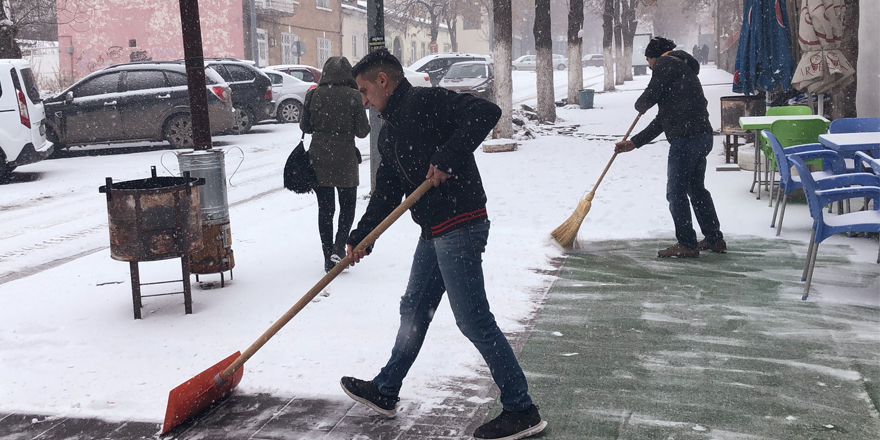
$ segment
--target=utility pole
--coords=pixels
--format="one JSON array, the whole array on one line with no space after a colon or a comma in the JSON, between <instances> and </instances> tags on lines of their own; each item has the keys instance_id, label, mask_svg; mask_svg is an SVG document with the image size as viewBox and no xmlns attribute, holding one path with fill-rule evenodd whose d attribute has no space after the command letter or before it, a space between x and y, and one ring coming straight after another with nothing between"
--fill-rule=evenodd
<instances>
[{"instance_id":1,"label":"utility pole","mask_svg":"<svg viewBox=\"0 0 880 440\"><path fill-rule=\"evenodd\" d=\"M179 0L181 17L184 52L189 98L194 150L203 150L210 149L212 145L207 104L207 95L201 31L198 4L197 0Z\"/></svg>"},{"instance_id":2,"label":"utility pole","mask_svg":"<svg viewBox=\"0 0 880 440\"><path fill-rule=\"evenodd\" d=\"M234 263L226 186L224 151L212 149L212 144L207 103L207 93L198 0L179 0L186 72L190 106L190 113L194 151L177 154L181 174L188 172L190 176L205 179L205 184L199 187L200 216L203 248L187 256L188 273L201 274L221 273L221 287L225 286L223 271L230 271L230 280Z\"/></svg>"},{"instance_id":3,"label":"utility pole","mask_svg":"<svg viewBox=\"0 0 880 440\"><path fill-rule=\"evenodd\" d=\"M384 0L367 0L367 32L369 40L369 52L385 48L384 15ZM370 156L371 194L376 186L376 177L381 158L378 148L378 138L381 127L381 121L379 120L378 113L374 108L370 108L369 113L369 118L371 130L370 135Z\"/></svg>"}]
</instances>

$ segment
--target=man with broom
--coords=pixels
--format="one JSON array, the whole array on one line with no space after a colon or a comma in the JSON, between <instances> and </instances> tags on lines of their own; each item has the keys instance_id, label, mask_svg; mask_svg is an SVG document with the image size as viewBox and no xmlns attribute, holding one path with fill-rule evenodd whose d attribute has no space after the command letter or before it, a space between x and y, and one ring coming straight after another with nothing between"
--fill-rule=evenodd
<instances>
[{"instance_id":1,"label":"man with broom","mask_svg":"<svg viewBox=\"0 0 880 440\"><path fill-rule=\"evenodd\" d=\"M652 72L652 77L647 88L635 103L635 109L641 114L657 104L658 116L643 130L630 140L618 142L615 147L616 153L624 153L643 146L664 132L670 145L668 157L667 178L667 199L675 227L677 243L658 252L658 256L664 258L675 257L686 258L699 256L701 249L719 253L726 253L726 244L723 238L711 194L705 187L706 158L713 148L713 131L708 118L707 102L698 75L701 64L685 51L678 51L674 42L662 37L654 37L645 49L645 55ZM692 224L691 204L705 239L699 242Z\"/></svg>"},{"instance_id":2,"label":"man with broom","mask_svg":"<svg viewBox=\"0 0 880 440\"><path fill-rule=\"evenodd\" d=\"M476 429L474 437L480 439L520 439L536 434L546 426L528 393L527 381L508 341L498 326L487 301L481 264L490 226L486 211L486 197L473 153L500 118L501 110L495 104L468 94L458 94L442 88L413 87L405 78L400 62L384 48L368 54L352 68L364 105L375 107L384 121L378 140L381 159L376 178L376 185L365 213L349 238L347 256L358 262L368 254L367 250L354 251L355 246L396 207L404 196L411 193L426 179L432 179L434 187L411 207L412 218L422 229L416 248L407 289L400 303L400 327L389 361L371 381L343 377L340 384L347 395L386 417L394 416L402 383L418 354L437 306L446 291L458 327L483 356L499 389L503 411L499 416Z\"/></svg>"}]
</instances>

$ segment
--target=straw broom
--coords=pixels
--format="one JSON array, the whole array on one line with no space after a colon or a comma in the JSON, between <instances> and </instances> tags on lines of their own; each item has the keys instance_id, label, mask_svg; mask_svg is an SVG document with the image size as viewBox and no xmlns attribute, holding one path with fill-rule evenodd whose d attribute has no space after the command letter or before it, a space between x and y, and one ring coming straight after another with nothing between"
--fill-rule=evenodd
<instances>
[{"instance_id":1,"label":"straw broom","mask_svg":"<svg viewBox=\"0 0 880 440\"><path fill-rule=\"evenodd\" d=\"M612 164L618 153L615 152L606 166L598 180L591 191L579 201L577 206L572 215L558 227L551 232L551 236L564 248L570 248L575 242L580 227L584 219L590 210L592 201L599 185ZM637 116L623 138L623 142L627 140L631 132L642 115L640 112Z\"/></svg>"}]
</instances>

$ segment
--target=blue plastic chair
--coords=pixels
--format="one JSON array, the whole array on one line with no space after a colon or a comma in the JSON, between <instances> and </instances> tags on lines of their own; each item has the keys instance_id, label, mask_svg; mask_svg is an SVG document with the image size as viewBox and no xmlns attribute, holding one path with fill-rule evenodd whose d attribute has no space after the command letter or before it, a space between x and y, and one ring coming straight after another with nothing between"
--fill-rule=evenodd
<instances>
[{"instance_id":1,"label":"blue plastic chair","mask_svg":"<svg viewBox=\"0 0 880 440\"><path fill-rule=\"evenodd\" d=\"M865 172L871 172L880 177L880 158L874 158L870 156L864 152L855 152L855 160L861 162L861 169Z\"/></svg>"},{"instance_id":2,"label":"blue plastic chair","mask_svg":"<svg viewBox=\"0 0 880 440\"><path fill-rule=\"evenodd\" d=\"M788 156L790 162L797 170L800 175L813 223L812 232L802 279L806 282L802 299L806 301L808 297L817 256L819 244L827 238L838 233L853 232L880 232L880 176L868 173L854 173L831 177L818 181L814 180L802 158L797 153ZM826 219L823 206L838 201L862 197L873 199L874 209L854 212L835 216ZM876 261L880 264L880 250ZM843 187L850 185L862 185L854 187Z\"/></svg>"},{"instance_id":3,"label":"blue plastic chair","mask_svg":"<svg viewBox=\"0 0 880 440\"><path fill-rule=\"evenodd\" d=\"M822 145L817 143L800 145L783 148L778 138L768 130L763 130L762 135L770 145L780 176L776 204L770 226L776 228L776 236L780 236L788 194L802 187L800 176L791 175L791 165L786 155L798 153L803 160L811 160L822 159L823 170L811 173L812 179L819 180L835 175L843 174L846 172L844 159L834 151L825 149ZM779 223L776 223L777 214L779 214Z\"/></svg>"},{"instance_id":4,"label":"blue plastic chair","mask_svg":"<svg viewBox=\"0 0 880 440\"><path fill-rule=\"evenodd\" d=\"M829 127L829 133L847 133L870 132L880 132L880 117L863 117L861 118L842 118L832 121Z\"/></svg>"}]
</instances>

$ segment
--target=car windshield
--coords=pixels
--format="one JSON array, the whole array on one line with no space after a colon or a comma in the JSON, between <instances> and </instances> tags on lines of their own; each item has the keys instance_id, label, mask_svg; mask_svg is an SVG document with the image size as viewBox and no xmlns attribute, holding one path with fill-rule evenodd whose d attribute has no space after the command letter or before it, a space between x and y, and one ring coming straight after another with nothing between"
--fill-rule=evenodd
<instances>
[{"instance_id":1,"label":"car windshield","mask_svg":"<svg viewBox=\"0 0 880 440\"><path fill-rule=\"evenodd\" d=\"M449 70L443 79L484 78L488 77L487 67L485 64L454 64Z\"/></svg>"}]
</instances>

